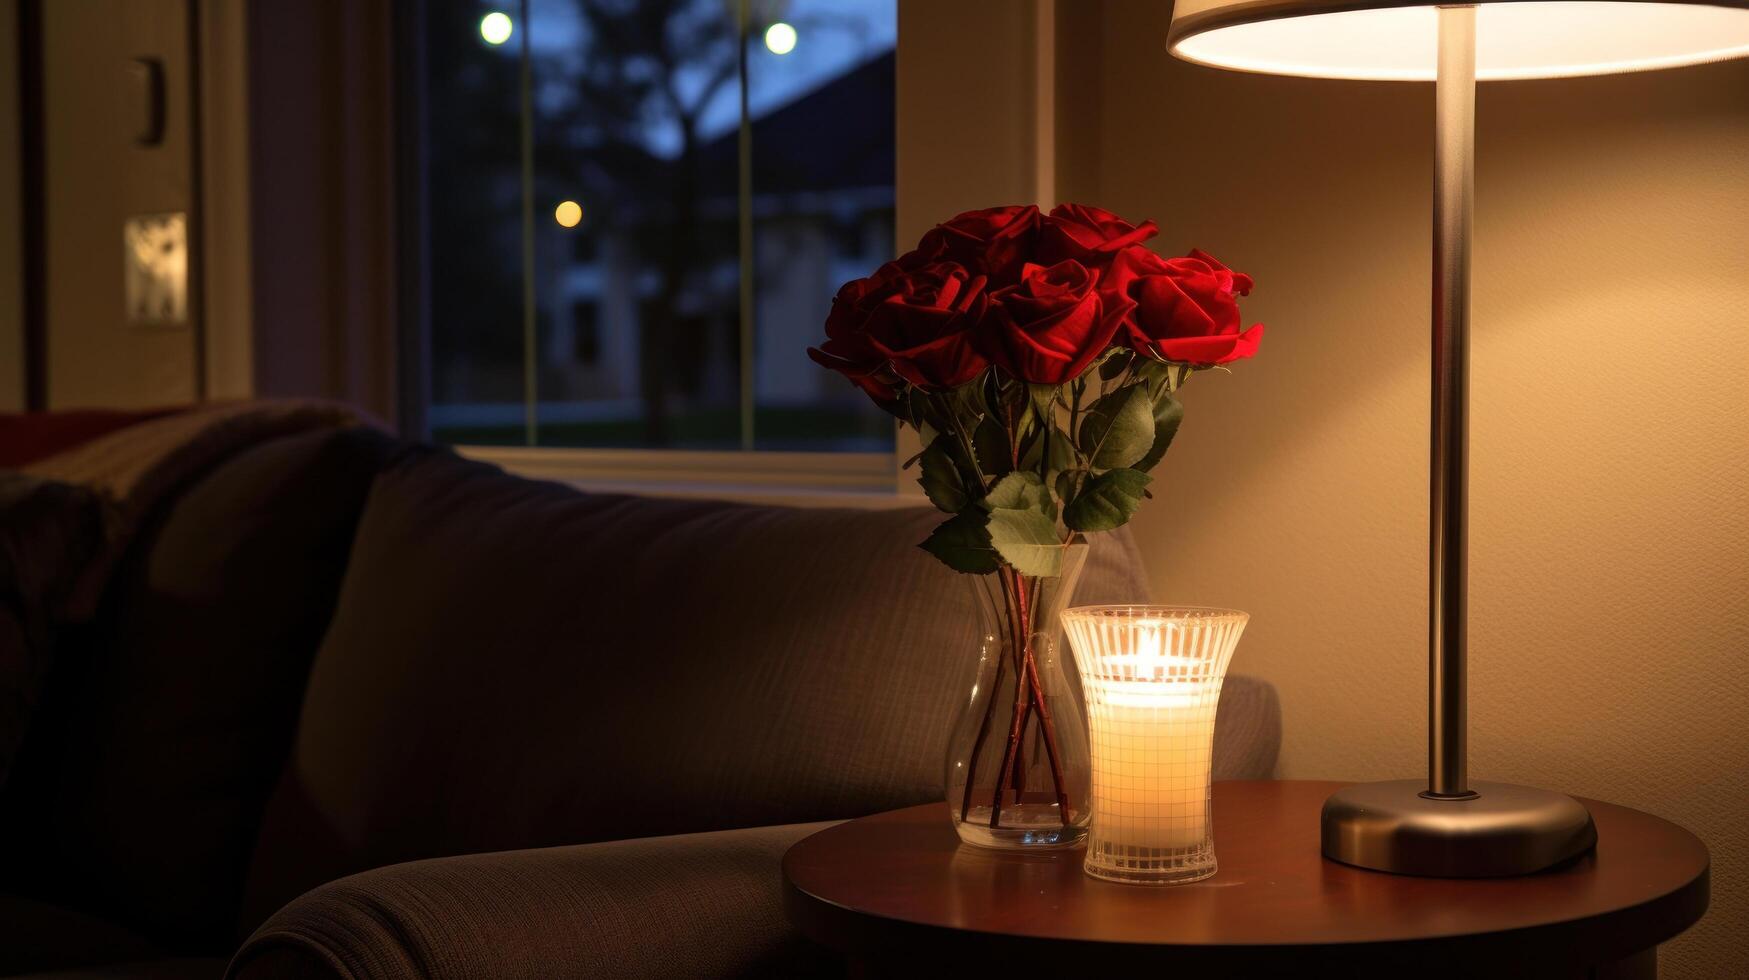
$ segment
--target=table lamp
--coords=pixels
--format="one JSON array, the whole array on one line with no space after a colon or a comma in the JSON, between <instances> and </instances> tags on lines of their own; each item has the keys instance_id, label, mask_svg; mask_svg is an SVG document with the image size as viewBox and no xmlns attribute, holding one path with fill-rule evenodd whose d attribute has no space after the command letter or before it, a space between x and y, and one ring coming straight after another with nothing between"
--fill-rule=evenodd
<instances>
[{"instance_id":1,"label":"table lamp","mask_svg":"<svg viewBox=\"0 0 1749 980\"><path fill-rule=\"evenodd\" d=\"M1540 789L1468 779L1466 750L1468 387L1471 229L1474 161L1474 93L1476 81L1578 76L1686 66L1749 55L1749 0L1618 2L1614 0L1486 0L1457 7L1405 0L1177 0L1167 43L1173 55L1193 63L1242 71L1324 78L1436 82L1432 321L1432 426L1431 430L1429 772L1427 780L1398 780L1350 786L1327 799L1322 815L1322 853L1333 860L1379 871L1442 877L1500 876L1538 872L1591 849L1597 838L1588 810L1570 797Z\"/></svg>"}]
</instances>

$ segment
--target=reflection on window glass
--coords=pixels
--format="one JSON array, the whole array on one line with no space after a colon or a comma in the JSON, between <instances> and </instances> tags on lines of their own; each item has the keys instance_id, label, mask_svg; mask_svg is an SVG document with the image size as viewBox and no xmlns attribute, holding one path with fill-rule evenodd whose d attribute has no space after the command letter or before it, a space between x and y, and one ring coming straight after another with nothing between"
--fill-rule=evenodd
<instances>
[{"instance_id":1,"label":"reflection on window glass","mask_svg":"<svg viewBox=\"0 0 1749 980\"><path fill-rule=\"evenodd\" d=\"M893 256L895 0L427 0L426 98L432 435L443 442L590 446L891 451L894 426L855 390L807 360L838 285Z\"/></svg>"}]
</instances>

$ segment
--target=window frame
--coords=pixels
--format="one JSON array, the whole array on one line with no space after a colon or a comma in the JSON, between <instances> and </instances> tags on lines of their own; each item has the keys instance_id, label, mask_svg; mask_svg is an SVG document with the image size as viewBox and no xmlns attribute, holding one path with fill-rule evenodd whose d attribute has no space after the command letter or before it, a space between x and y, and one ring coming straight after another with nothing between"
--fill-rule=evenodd
<instances>
[{"instance_id":1,"label":"window frame","mask_svg":"<svg viewBox=\"0 0 1749 980\"><path fill-rule=\"evenodd\" d=\"M461 456L497 465L517 475L563 483L580 489L662 496L730 498L768 502L855 506L913 504L915 495L905 492L896 452L867 452L649 449L463 445L452 447Z\"/></svg>"},{"instance_id":2,"label":"window frame","mask_svg":"<svg viewBox=\"0 0 1749 980\"><path fill-rule=\"evenodd\" d=\"M976 0L964 9L900 0L896 151L897 241L912 240L937 219L943 205L998 196L1055 201L1055 0ZM578 488L666 496L726 498L807 506L911 506L921 503L922 493L901 465L919 450L917 435L895 421L896 439L892 452L724 450L457 445L451 448L465 457L494 464L519 475L569 484ZM410 277L424 274L423 147L418 145L418 120L426 110L414 82L423 61L423 22L427 0L397 4L397 72L403 157L399 218L401 242L415 244L402 251L399 333L402 433L425 438L429 352L423 292ZM914 116L905 105L926 98L938 78L960 78L961 67L950 50L904 45L904 37L953 36L968 17L1014 41L1010 62L985 85L991 98L1017 98L1012 81L1024 82L1017 97L1031 111L955 121L953 138L946 140L923 102Z\"/></svg>"}]
</instances>

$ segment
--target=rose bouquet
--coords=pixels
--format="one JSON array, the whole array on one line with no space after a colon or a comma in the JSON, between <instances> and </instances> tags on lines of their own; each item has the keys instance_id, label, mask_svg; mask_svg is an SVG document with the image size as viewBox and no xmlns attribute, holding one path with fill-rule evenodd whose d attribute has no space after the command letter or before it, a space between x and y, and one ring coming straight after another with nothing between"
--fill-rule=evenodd
<instances>
[{"instance_id":1,"label":"rose bouquet","mask_svg":"<svg viewBox=\"0 0 1749 980\"><path fill-rule=\"evenodd\" d=\"M844 375L921 436L922 451L909 462L930 502L949 515L920 546L958 572L996 577L1002 597L998 610L1015 695L1007 742L995 772L987 823L998 828L1006 789L1022 802L1026 729L1033 719L1051 769L1053 816L1066 827L1073 823L1063 753L1039 675L1035 637L1041 634L1041 583L1063 574L1065 557L1078 533L1118 529L1135 513L1184 416L1177 392L1192 374L1256 353L1264 327L1243 328L1236 301L1253 283L1201 251L1166 259L1141 244L1158 230L1151 220L1137 226L1098 208L1065 204L1044 215L1033 205L969 211L929 230L914 250L839 289L825 327L827 340L808 354L817 362ZM974 771L998 707L992 682L978 737L962 766ZM958 803L962 823L972 815L975 772L967 771Z\"/></svg>"}]
</instances>

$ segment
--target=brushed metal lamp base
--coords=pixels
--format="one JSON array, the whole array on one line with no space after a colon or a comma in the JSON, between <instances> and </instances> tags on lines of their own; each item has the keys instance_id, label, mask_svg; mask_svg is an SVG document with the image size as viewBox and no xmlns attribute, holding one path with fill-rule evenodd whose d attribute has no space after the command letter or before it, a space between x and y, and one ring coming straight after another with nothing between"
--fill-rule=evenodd
<instances>
[{"instance_id":1,"label":"brushed metal lamp base","mask_svg":"<svg viewBox=\"0 0 1749 980\"><path fill-rule=\"evenodd\" d=\"M1454 798L1432 797L1421 780L1395 780L1355 785L1336 792L1326 801L1322 813L1322 852L1328 859L1372 870L1418 876L1447 877L1494 877L1530 874L1547 869L1593 849L1597 834L1587 808L1570 797L1549 791L1505 783L1477 782L1470 784L1473 795Z\"/></svg>"}]
</instances>

